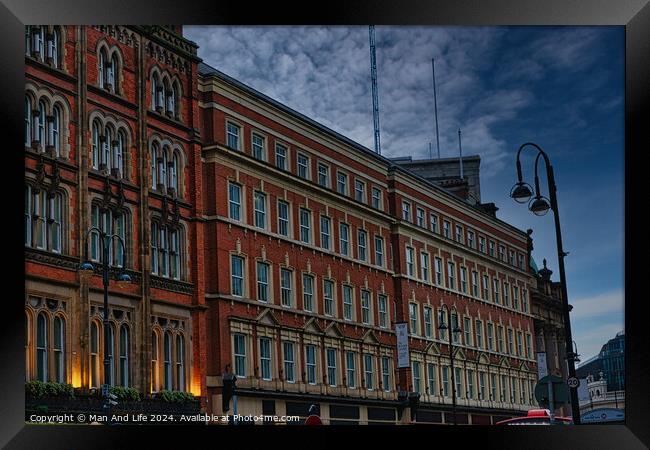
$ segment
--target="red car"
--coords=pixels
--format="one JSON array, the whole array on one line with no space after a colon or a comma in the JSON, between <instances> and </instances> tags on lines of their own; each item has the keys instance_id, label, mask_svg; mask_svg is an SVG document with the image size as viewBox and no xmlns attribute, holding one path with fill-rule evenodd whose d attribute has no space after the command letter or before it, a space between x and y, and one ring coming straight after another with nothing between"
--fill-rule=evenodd
<instances>
[{"instance_id":1,"label":"red car","mask_svg":"<svg viewBox=\"0 0 650 450\"><path fill-rule=\"evenodd\" d=\"M550 418L550 411L547 409L537 409L528 411L527 416L514 418L500 421L495 424L497 425L551 425ZM566 417L554 416L555 425L571 425L573 422L571 417Z\"/></svg>"}]
</instances>

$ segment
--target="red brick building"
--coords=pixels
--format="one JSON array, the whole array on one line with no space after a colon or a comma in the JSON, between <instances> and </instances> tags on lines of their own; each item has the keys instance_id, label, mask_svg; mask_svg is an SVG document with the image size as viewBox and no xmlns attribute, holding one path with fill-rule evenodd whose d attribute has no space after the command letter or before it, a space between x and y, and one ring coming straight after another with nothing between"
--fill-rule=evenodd
<instances>
[{"instance_id":1,"label":"red brick building","mask_svg":"<svg viewBox=\"0 0 650 450\"><path fill-rule=\"evenodd\" d=\"M181 27L27 27L26 34L25 158L26 348L27 378L66 382L83 391L99 387L105 381L135 388L146 395L165 390L188 391L199 397L206 411L221 413L222 374L231 371L237 375L239 414L306 414L308 404L317 403L325 423L401 422L398 391L417 391L422 395L417 421L450 423L451 395L448 339L438 328L443 308L449 308L460 329L454 357L459 423L489 423L531 408L536 374L528 293L533 279L529 273L526 234L411 172L200 62L195 44L183 38ZM80 261L101 259L98 241L90 226L117 234L127 243L124 250L115 244L108 255L115 274L124 269L134 281L126 288L109 285L112 368L108 380L103 374L102 283L99 272L86 281L76 271ZM408 322L411 367L397 369L395 327L396 322Z\"/></svg>"}]
</instances>

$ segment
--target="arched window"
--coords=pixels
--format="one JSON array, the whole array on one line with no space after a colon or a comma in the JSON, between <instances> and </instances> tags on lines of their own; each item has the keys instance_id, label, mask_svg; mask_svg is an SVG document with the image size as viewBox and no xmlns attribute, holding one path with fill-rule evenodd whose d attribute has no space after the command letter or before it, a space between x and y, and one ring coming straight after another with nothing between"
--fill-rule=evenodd
<instances>
[{"instance_id":1,"label":"arched window","mask_svg":"<svg viewBox=\"0 0 650 450\"><path fill-rule=\"evenodd\" d=\"M169 248L170 262L170 277L174 279L180 279L180 255L179 234L178 230L169 230L170 244Z\"/></svg>"},{"instance_id":2,"label":"arched window","mask_svg":"<svg viewBox=\"0 0 650 450\"><path fill-rule=\"evenodd\" d=\"M158 335L154 330L152 333L152 351L151 374L151 391L156 393L159 389L159 367L158 344Z\"/></svg>"},{"instance_id":3,"label":"arched window","mask_svg":"<svg viewBox=\"0 0 650 450\"><path fill-rule=\"evenodd\" d=\"M59 34L58 28L55 27L52 34L48 40L48 58L50 58L52 66L58 69L58 51L60 39Z\"/></svg>"},{"instance_id":4,"label":"arched window","mask_svg":"<svg viewBox=\"0 0 650 450\"><path fill-rule=\"evenodd\" d=\"M163 347L164 355L164 389L168 390L172 390L172 378L171 355L172 350L171 345L171 336L169 332L165 332L164 337L164 343Z\"/></svg>"},{"instance_id":5,"label":"arched window","mask_svg":"<svg viewBox=\"0 0 650 450\"><path fill-rule=\"evenodd\" d=\"M115 149L115 153L113 159L113 166L117 171L116 177L120 178L125 178L124 165L124 153L126 146L126 140L125 135L123 130L119 130L118 134Z\"/></svg>"},{"instance_id":6,"label":"arched window","mask_svg":"<svg viewBox=\"0 0 650 450\"><path fill-rule=\"evenodd\" d=\"M129 385L129 331L127 326L124 324L120 327L119 350L119 369L121 386L128 387Z\"/></svg>"},{"instance_id":7,"label":"arched window","mask_svg":"<svg viewBox=\"0 0 650 450\"><path fill-rule=\"evenodd\" d=\"M184 340L181 335L177 335L176 340L176 372L177 386L179 391L185 391L185 371L184 373L185 361Z\"/></svg>"},{"instance_id":8,"label":"arched window","mask_svg":"<svg viewBox=\"0 0 650 450\"><path fill-rule=\"evenodd\" d=\"M165 226L161 226L156 222L152 220L151 235L151 258L152 274L179 280L182 278L182 229L170 229Z\"/></svg>"},{"instance_id":9,"label":"arched window","mask_svg":"<svg viewBox=\"0 0 650 450\"><path fill-rule=\"evenodd\" d=\"M55 193L49 200L48 229L48 235L49 249L56 253L61 253L62 225L62 197L60 193Z\"/></svg>"},{"instance_id":10,"label":"arched window","mask_svg":"<svg viewBox=\"0 0 650 450\"><path fill-rule=\"evenodd\" d=\"M99 373L100 373L99 368L100 361L99 352L99 332L97 323L94 321L92 321L90 327L90 388L97 388L100 386Z\"/></svg>"},{"instance_id":11,"label":"arched window","mask_svg":"<svg viewBox=\"0 0 650 450\"><path fill-rule=\"evenodd\" d=\"M106 80L106 70L108 62L106 52L104 48L102 48L99 53L99 63L98 80L98 84L100 88L104 88Z\"/></svg>"},{"instance_id":12,"label":"arched window","mask_svg":"<svg viewBox=\"0 0 650 450\"><path fill-rule=\"evenodd\" d=\"M107 385L114 386L115 384L114 348L115 346L115 329L113 324L110 324L108 331L108 352L107 357L109 361L109 373L104 375L109 379L105 381Z\"/></svg>"},{"instance_id":13,"label":"arched window","mask_svg":"<svg viewBox=\"0 0 650 450\"><path fill-rule=\"evenodd\" d=\"M159 84L158 80L158 76L155 72L151 79L151 107L155 112L157 105L157 96L158 84Z\"/></svg>"},{"instance_id":14,"label":"arched window","mask_svg":"<svg viewBox=\"0 0 650 450\"><path fill-rule=\"evenodd\" d=\"M152 186L151 184L152 189L157 189L157 162L159 151L158 144L154 142L151 149L151 172Z\"/></svg>"},{"instance_id":15,"label":"arched window","mask_svg":"<svg viewBox=\"0 0 650 450\"><path fill-rule=\"evenodd\" d=\"M159 229L159 235L160 239L159 243L160 261L160 275L164 277L169 277L169 247L167 230L164 226Z\"/></svg>"},{"instance_id":16,"label":"arched window","mask_svg":"<svg viewBox=\"0 0 650 450\"><path fill-rule=\"evenodd\" d=\"M27 56L31 56L31 49L32 45L31 44L31 26L27 25L26 27L25 25L25 55Z\"/></svg>"},{"instance_id":17,"label":"arched window","mask_svg":"<svg viewBox=\"0 0 650 450\"><path fill-rule=\"evenodd\" d=\"M118 239L114 239L114 243L115 251L114 250L115 258L113 261L113 265L117 267L123 267L124 249L127 244L126 237L126 226L125 213L122 213L114 218L114 233L119 236L122 240L123 245L119 243Z\"/></svg>"},{"instance_id":18,"label":"arched window","mask_svg":"<svg viewBox=\"0 0 650 450\"><path fill-rule=\"evenodd\" d=\"M94 121L92 127L92 166L95 170L99 168L100 139L100 125L98 121Z\"/></svg>"},{"instance_id":19,"label":"arched window","mask_svg":"<svg viewBox=\"0 0 650 450\"><path fill-rule=\"evenodd\" d=\"M121 210L119 214L115 214L109 209L103 209L97 204L91 205L91 223L93 227L97 227L107 234L115 234L122 238L124 248L116 238L111 243L107 257L110 265L117 267L123 267L123 253L127 248L129 244L127 240L127 227L128 213ZM98 231L91 231L90 248L90 256L92 261L99 262L102 250L100 247L101 244ZM124 261L128 262L128 257L124 257Z\"/></svg>"},{"instance_id":20,"label":"arched window","mask_svg":"<svg viewBox=\"0 0 650 450\"><path fill-rule=\"evenodd\" d=\"M53 349L54 353L55 373L55 380L60 383L65 383L65 321L59 316L54 317L54 325L53 329L54 333L54 344Z\"/></svg>"},{"instance_id":21,"label":"arched window","mask_svg":"<svg viewBox=\"0 0 650 450\"><path fill-rule=\"evenodd\" d=\"M151 240L151 265L153 274L158 274L158 268L159 256L158 249L159 235L159 231L158 224L152 221Z\"/></svg>"},{"instance_id":22,"label":"arched window","mask_svg":"<svg viewBox=\"0 0 650 450\"><path fill-rule=\"evenodd\" d=\"M169 180L168 187L174 189L175 194L178 196L179 192L178 191L178 173L179 163L177 151L173 153L172 161L169 168Z\"/></svg>"},{"instance_id":23,"label":"arched window","mask_svg":"<svg viewBox=\"0 0 650 450\"><path fill-rule=\"evenodd\" d=\"M56 192L48 196L47 192L43 189L36 191L30 185L26 185L25 192L25 245L27 246L50 251L60 253L62 249L63 217L63 197L61 193Z\"/></svg>"},{"instance_id":24,"label":"arched window","mask_svg":"<svg viewBox=\"0 0 650 450\"><path fill-rule=\"evenodd\" d=\"M157 180L159 185L162 185L163 188L166 188L168 182L167 175L168 153L169 149L168 147L164 147L161 153L158 158L158 164L157 162L158 169L158 173Z\"/></svg>"},{"instance_id":25,"label":"arched window","mask_svg":"<svg viewBox=\"0 0 650 450\"><path fill-rule=\"evenodd\" d=\"M39 103L38 112L37 138L38 142L42 147L40 148L44 149L45 143L45 134L46 128L45 130L46 114L46 107L45 102L41 100Z\"/></svg>"},{"instance_id":26,"label":"arched window","mask_svg":"<svg viewBox=\"0 0 650 450\"><path fill-rule=\"evenodd\" d=\"M110 159L110 147L114 136L112 128L107 127L105 131L105 135L102 144L102 152L101 156L100 167L104 166L103 167L108 170L111 166Z\"/></svg>"},{"instance_id":27,"label":"arched window","mask_svg":"<svg viewBox=\"0 0 650 450\"><path fill-rule=\"evenodd\" d=\"M119 66L117 56L114 52L112 57L108 72L108 83L111 90L116 93L118 92L118 82L119 84L118 76L118 72Z\"/></svg>"},{"instance_id":28,"label":"arched window","mask_svg":"<svg viewBox=\"0 0 650 450\"><path fill-rule=\"evenodd\" d=\"M41 27L32 27L33 39L33 43L32 48L33 52L33 56L37 56L41 61L45 62L44 42L45 44L45 32L44 27L40 26Z\"/></svg>"},{"instance_id":29,"label":"arched window","mask_svg":"<svg viewBox=\"0 0 650 450\"><path fill-rule=\"evenodd\" d=\"M59 105L54 105L53 112L51 130L50 143L54 148L56 156L59 157L61 148L60 138L61 116L61 111Z\"/></svg>"},{"instance_id":30,"label":"arched window","mask_svg":"<svg viewBox=\"0 0 650 450\"><path fill-rule=\"evenodd\" d=\"M25 99L24 130L24 134L25 146L31 147L32 135L32 106L30 97L26 94Z\"/></svg>"},{"instance_id":31,"label":"arched window","mask_svg":"<svg viewBox=\"0 0 650 450\"><path fill-rule=\"evenodd\" d=\"M48 381L48 342L47 333L48 335L47 319L44 313L40 313L37 318L37 340L36 338L37 348L36 356L37 362L37 379L41 381Z\"/></svg>"}]
</instances>

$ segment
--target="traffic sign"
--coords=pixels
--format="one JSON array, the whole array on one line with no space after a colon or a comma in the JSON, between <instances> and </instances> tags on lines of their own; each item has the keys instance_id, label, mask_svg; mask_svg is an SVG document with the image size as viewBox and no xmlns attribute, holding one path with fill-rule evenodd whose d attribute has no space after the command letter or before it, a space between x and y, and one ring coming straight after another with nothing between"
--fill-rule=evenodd
<instances>
[{"instance_id":1,"label":"traffic sign","mask_svg":"<svg viewBox=\"0 0 650 450\"><path fill-rule=\"evenodd\" d=\"M535 388L535 397L541 407L547 408L549 405L550 390L552 389L552 397L553 409L558 408L565 404L569 404L569 390L564 380L560 377L552 375L549 375L539 380Z\"/></svg>"},{"instance_id":2,"label":"traffic sign","mask_svg":"<svg viewBox=\"0 0 650 450\"><path fill-rule=\"evenodd\" d=\"M580 385L580 381L578 378L574 377L570 377L567 381L567 385L571 388L578 388Z\"/></svg>"}]
</instances>

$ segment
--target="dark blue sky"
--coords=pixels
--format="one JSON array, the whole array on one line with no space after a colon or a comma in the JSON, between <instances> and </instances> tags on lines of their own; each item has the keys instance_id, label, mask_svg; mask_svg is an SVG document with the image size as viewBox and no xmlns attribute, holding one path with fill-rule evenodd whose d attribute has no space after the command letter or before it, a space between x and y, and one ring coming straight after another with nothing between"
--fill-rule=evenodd
<instances>
[{"instance_id":1,"label":"dark blue sky","mask_svg":"<svg viewBox=\"0 0 650 450\"><path fill-rule=\"evenodd\" d=\"M522 229L534 229L534 256L540 268L544 257L558 280L557 257L552 213L540 219L507 197L515 179L515 154L520 145L531 140L548 152L555 171L565 251L571 252L565 260L574 338L583 361L597 353L602 345L623 328L624 180L624 27L376 27L376 36L382 153L385 157L411 156L415 159L428 158L430 141L436 154L431 58L435 58L441 157L457 156L457 129L462 128L463 153L481 155L481 200L498 204L498 216ZM368 27L199 27L185 27L185 35L199 44L199 55L205 62L369 148L374 148L368 38ZM525 178L532 183L533 153L526 149L523 160Z\"/></svg>"}]
</instances>

